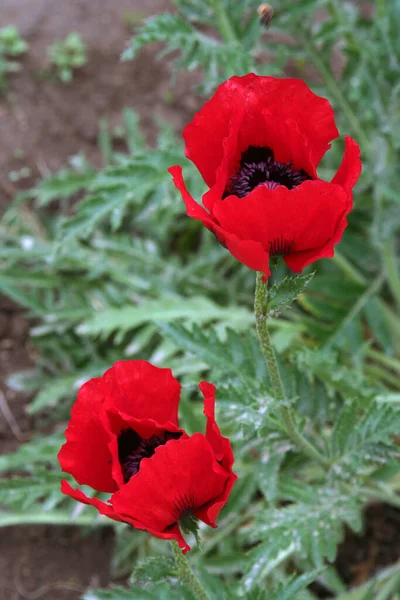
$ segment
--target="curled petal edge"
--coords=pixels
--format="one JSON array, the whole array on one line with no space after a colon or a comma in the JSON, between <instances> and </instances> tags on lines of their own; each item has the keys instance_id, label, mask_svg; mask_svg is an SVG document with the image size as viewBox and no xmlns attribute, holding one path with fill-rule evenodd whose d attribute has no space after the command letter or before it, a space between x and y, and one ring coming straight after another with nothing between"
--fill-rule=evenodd
<instances>
[{"instance_id":1,"label":"curled petal edge","mask_svg":"<svg viewBox=\"0 0 400 600\"><path fill-rule=\"evenodd\" d=\"M139 522L124 515L121 515L114 511L112 506L96 498L90 498L84 494L81 490L72 488L72 487L66 480L62 480L61 485L61 492L82 503L95 507L99 513L113 520L126 523L132 526L136 529L145 530L150 534L160 539L175 540L181 549L183 554L185 554L191 549L183 537L178 524L174 524L169 531L160 532L148 529Z\"/></svg>"},{"instance_id":2,"label":"curled petal edge","mask_svg":"<svg viewBox=\"0 0 400 600\"><path fill-rule=\"evenodd\" d=\"M234 457L229 439L222 436L215 420L215 395L216 387L212 384L203 380L198 386L204 397L204 413L207 419L206 432L205 436L212 448L216 458L224 469L228 472L228 478L223 492L220 497L211 501L196 511L195 515L209 526L213 527L217 527L215 521L219 513L227 501L231 490L237 478L236 474L232 470L232 466L234 462Z\"/></svg>"},{"instance_id":3,"label":"curled petal edge","mask_svg":"<svg viewBox=\"0 0 400 600\"><path fill-rule=\"evenodd\" d=\"M176 165L167 169L172 176L175 186L181 193L184 202L186 206L187 215L202 222L204 226L214 233L221 244L225 245L233 256L252 270L261 271L268 277L271 273L269 266L269 254L260 243L250 240L241 240L235 235L225 230L213 220L203 207L198 204L189 193L185 185L182 174L182 168Z\"/></svg>"},{"instance_id":4,"label":"curled petal edge","mask_svg":"<svg viewBox=\"0 0 400 600\"><path fill-rule=\"evenodd\" d=\"M353 205L352 194L352 189L357 181L362 169L359 146L351 137L345 136L345 148L343 158L338 170L330 183L341 186L347 194L347 206L345 211L340 218L335 232L331 239L323 246L318 248L296 253L289 254L283 257L287 266L295 272L301 273L304 268L315 261L324 258L332 258L334 255L334 246L341 241L342 235L348 224L346 216L351 210Z\"/></svg>"}]
</instances>

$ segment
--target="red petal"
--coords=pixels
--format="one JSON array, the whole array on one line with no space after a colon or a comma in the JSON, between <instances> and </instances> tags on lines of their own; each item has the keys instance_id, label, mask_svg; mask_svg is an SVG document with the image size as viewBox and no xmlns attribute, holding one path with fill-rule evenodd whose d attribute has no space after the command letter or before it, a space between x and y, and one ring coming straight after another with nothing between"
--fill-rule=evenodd
<instances>
[{"instance_id":1,"label":"red petal","mask_svg":"<svg viewBox=\"0 0 400 600\"><path fill-rule=\"evenodd\" d=\"M125 429L133 429L143 439L148 439L154 435L158 436L162 436L165 431L172 432L180 432L183 439L188 437L185 431L176 427L175 423L167 422L161 425L150 419L136 419L123 413L110 403L106 403L106 408L111 430L113 434L112 438L109 444L110 452L113 456L112 471L114 480L118 483L118 489L124 485L122 469L118 457L118 435Z\"/></svg>"},{"instance_id":2,"label":"red petal","mask_svg":"<svg viewBox=\"0 0 400 600\"><path fill-rule=\"evenodd\" d=\"M184 183L182 175L182 168L178 166L174 166L168 170L173 176L175 185L181 193L187 209L187 215L201 221L209 230L213 232L221 243L226 246L234 257L251 269L261 271L267 275L270 275L269 262L269 252L259 243L252 240L242 240L237 236L223 229L220 225L213 221L211 217L192 197L189 193Z\"/></svg>"},{"instance_id":3,"label":"red petal","mask_svg":"<svg viewBox=\"0 0 400 600\"><path fill-rule=\"evenodd\" d=\"M294 189L288 190L284 185L271 191L265 186L259 186L243 199L233 196L229 196L214 206L214 213L223 228L235 234L243 240L252 240L261 244L268 250L270 244L293 243L293 247L298 251L307 250L320 247L332 238L347 209L347 195L341 187L319 180L314 181L307 181Z\"/></svg>"},{"instance_id":4,"label":"red petal","mask_svg":"<svg viewBox=\"0 0 400 600\"><path fill-rule=\"evenodd\" d=\"M308 265L319 259L326 258L331 258L334 254L334 245L340 242L344 231L347 226L347 221L346 216L352 208L352 189L361 173L362 165L360 158L360 150L356 142L351 137L345 137L345 150L342 162L336 174L332 180L332 184L340 185L345 191L347 195L347 203L346 208L342 217L338 222L334 233L327 243L318 248L301 252L297 252L287 255L284 259L287 265L294 271L299 273Z\"/></svg>"},{"instance_id":5,"label":"red petal","mask_svg":"<svg viewBox=\"0 0 400 600\"><path fill-rule=\"evenodd\" d=\"M183 133L186 145L186 155L195 163L210 188L215 182L216 171L223 158L223 141L228 135L234 115L245 108L246 118L241 131L241 144L260 145L260 116L263 111L282 121L289 119L297 122L300 133L306 137L310 150L313 164L316 166L329 147L329 143L339 135L335 124L333 111L328 101L315 95L302 80L294 79L280 79L249 74L243 77L232 77L221 85L209 102L205 104L186 128Z\"/></svg>"},{"instance_id":6,"label":"red petal","mask_svg":"<svg viewBox=\"0 0 400 600\"><path fill-rule=\"evenodd\" d=\"M203 381L198 385L204 397L204 413L207 418L206 437L214 451L216 458L228 474L228 478L224 490L220 496L211 500L195 512L197 517L211 526L215 526L215 521L220 511L227 501L231 490L237 477L232 471L232 467L234 462L234 457L229 439L222 436L215 420L215 386L207 382Z\"/></svg>"},{"instance_id":7,"label":"red petal","mask_svg":"<svg viewBox=\"0 0 400 600\"><path fill-rule=\"evenodd\" d=\"M204 206L213 214L213 206L214 202L222 197L227 186L229 179L238 170L241 153L239 146L240 130L243 125L244 111L243 109L233 115L231 124L228 135L222 140L223 158L215 174L215 183L207 193L205 193L202 199Z\"/></svg>"},{"instance_id":8,"label":"red petal","mask_svg":"<svg viewBox=\"0 0 400 600\"><path fill-rule=\"evenodd\" d=\"M189 438L169 441L166 445L157 447L154 455L149 459L144 458L141 463L139 472L121 489L112 496L113 509L118 513L140 522L142 528L161 534L169 533L170 529L180 518L185 509L196 510L212 500L220 497L226 487L227 474L217 462L210 444L202 434L195 434Z\"/></svg>"},{"instance_id":9,"label":"red petal","mask_svg":"<svg viewBox=\"0 0 400 600\"><path fill-rule=\"evenodd\" d=\"M234 94L231 97L228 90L223 83L217 90L215 94L194 117L193 121L186 126L183 132L185 143L185 154L197 167L206 183L210 187L215 183L216 171L223 158L223 141L229 134L232 119L235 113L234 107L239 108Z\"/></svg>"},{"instance_id":10,"label":"red petal","mask_svg":"<svg viewBox=\"0 0 400 600\"><path fill-rule=\"evenodd\" d=\"M181 192L182 198L185 204L187 213L188 216L200 221L209 229L213 231L214 224L210 216L203 207L198 204L189 193L184 182L182 172L182 167L176 165L169 168L168 171L173 177L173 182L177 189Z\"/></svg>"},{"instance_id":11,"label":"red petal","mask_svg":"<svg viewBox=\"0 0 400 600\"><path fill-rule=\"evenodd\" d=\"M97 498L90 498L84 494L81 490L72 488L70 484L65 480L61 480L61 492L84 504L93 506L97 509L99 513L108 517L114 520L120 521L122 520L117 513L113 510L112 506L104 502Z\"/></svg>"},{"instance_id":12,"label":"red petal","mask_svg":"<svg viewBox=\"0 0 400 600\"><path fill-rule=\"evenodd\" d=\"M65 434L67 441L62 447L58 455L59 462L63 471L72 474L78 483L88 485L99 491L106 492L113 492L116 488L116 484L112 476L112 456L109 451L108 446L111 436L103 408L104 397L102 379L97 378L89 381L80 388L76 401L72 408L70 421Z\"/></svg>"},{"instance_id":13,"label":"red petal","mask_svg":"<svg viewBox=\"0 0 400 600\"><path fill-rule=\"evenodd\" d=\"M156 367L143 360L132 360L128 361L117 361L103 376L104 392L113 399L114 406L123 412L137 419L145 418L152 419L158 423L171 422L178 426L178 408L180 397L181 384L173 377L170 369Z\"/></svg>"},{"instance_id":14,"label":"red petal","mask_svg":"<svg viewBox=\"0 0 400 600\"><path fill-rule=\"evenodd\" d=\"M99 511L99 513L113 520L126 523L137 529L146 529L139 523L129 517L120 515L116 512L114 510L112 506L96 498L88 498L81 490L72 488L67 481L62 480L61 485L61 492L82 503L93 506ZM178 525L176 524L167 532L157 532L150 530L147 531L156 537L171 540L176 540L182 549L184 554L190 549L190 547L183 538Z\"/></svg>"},{"instance_id":15,"label":"red petal","mask_svg":"<svg viewBox=\"0 0 400 600\"><path fill-rule=\"evenodd\" d=\"M351 137L345 136L345 149L342 162L337 172L332 180L333 184L341 185L349 194L351 191L358 179L362 169L362 165L360 157L360 150L358 144Z\"/></svg>"}]
</instances>

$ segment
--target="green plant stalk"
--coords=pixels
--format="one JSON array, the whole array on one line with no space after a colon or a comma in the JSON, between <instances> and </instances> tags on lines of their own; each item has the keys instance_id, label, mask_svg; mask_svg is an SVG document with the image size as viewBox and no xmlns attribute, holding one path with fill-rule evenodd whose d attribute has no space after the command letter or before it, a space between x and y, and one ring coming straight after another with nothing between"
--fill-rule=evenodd
<instances>
[{"instance_id":1,"label":"green plant stalk","mask_svg":"<svg viewBox=\"0 0 400 600\"><path fill-rule=\"evenodd\" d=\"M353 306L334 333L329 338L324 346L325 349L330 348L335 343L346 328L351 322L361 311L369 300L376 294L382 285L385 278L382 272L378 276L358 299Z\"/></svg>"},{"instance_id":2,"label":"green plant stalk","mask_svg":"<svg viewBox=\"0 0 400 600\"><path fill-rule=\"evenodd\" d=\"M389 238L384 246L382 254L387 280L394 298L396 302L398 308L400 309L400 279L395 258L394 243L394 238Z\"/></svg>"},{"instance_id":3,"label":"green plant stalk","mask_svg":"<svg viewBox=\"0 0 400 600\"><path fill-rule=\"evenodd\" d=\"M363 286L367 286L367 280L359 270L351 264L349 260L342 255L339 251L335 251L335 254L332 260L342 271L348 278L350 280ZM395 330L400 336L400 320L397 314L383 299L378 297L377 301L391 328Z\"/></svg>"},{"instance_id":4,"label":"green plant stalk","mask_svg":"<svg viewBox=\"0 0 400 600\"><path fill-rule=\"evenodd\" d=\"M197 600L210 600L206 592L201 584L194 574L190 567L187 559L182 553L181 549L176 541L172 541L171 544L178 572L178 574L182 581L186 583L192 591Z\"/></svg>"},{"instance_id":5,"label":"green plant stalk","mask_svg":"<svg viewBox=\"0 0 400 600\"><path fill-rule=\"evenodd\" d=\"M328 68L327 68L318 51L313 45L311 41L305 37L301 37L300 40L306 49L311 59L323 78L327 88L335 97L353 130L357 137L361 147L366 153L369 149L370 144L369 140L365 134L359 121L351 106L350 106L338 84Z\"/></svg>"},{"instance_id":6,"label":"green plant stalk","mask_svg":"<svg viewBox=\"0 0 400 600\"><path fill-rule=\"evenodd\" d=\"M229 43L230 42L238 42L237 37L230 20L221 0L212 0L212 3L218 24L218 28L224 41Z\"/></svg>"},{"instance_id":7,"label":"green plant stalk","mask_svg":"<svg viewBox=\"0 0 400 600\"><path fill-rule=\"evenodd\" d=\"M372 348L368 348L366 351L366 356L374 360L384 366L395 371L400 375L400 360L376 350Z\"/></svg>"},{"instance_id":8,"label":"green plant stalk","mask_svg":"<svg viewBox=\"0 0 400 600\"><path fill-rule=\"evenodd\" d=\"M267 284L262 281L263 273L257 272L256 280L255 301L254 307L257 333L266 361L269 373L273 394L275 399L281 402L285 400L285 393L274 351L272 345L269 333L268 326ZM300 446L306 455L315 460L325 468L329 466L329 462L301 433L297 427L295 419L295 413L291 407L281 405L280 412L286 431L289 437L296 445Z\"/></svg>"}]
</instances>

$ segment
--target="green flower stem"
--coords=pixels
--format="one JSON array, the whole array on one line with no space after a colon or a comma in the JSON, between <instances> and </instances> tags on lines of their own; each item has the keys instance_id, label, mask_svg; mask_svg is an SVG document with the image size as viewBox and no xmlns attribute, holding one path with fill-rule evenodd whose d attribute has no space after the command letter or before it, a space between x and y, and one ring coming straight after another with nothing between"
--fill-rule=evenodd
<instances>
[{"instance_id":1,"label":"green flower stem","mask_svg":"<svg viewBox=\"0 0 400 600\"><path fill-rule=\"evenodd\" d=\"M221 0L212 0L214 10L218 25L219 30L224 41L229 43L230 42L238 42L237 37L230 20Z\"/></svg>"},{"instance_id":2,"label":"green flower stem","mask_svg":"<svg viewBox=\"0 0 400 600\"><path fill-rule=\"evenodd\" d=\"M179 576L184 583L186 583L193 593L197 600L210 600L206 592L201 584L194 574L189 565L187 558L183 555L181 550L177 542L173 541L171 544Z\"/></svg>"},{"instance_id":3,"label":"green flower stem","mask_svg":"<svg viewBox=\"0 0 400 600\"><path fill-rule=\"evenodd\" d=\"M285 393L278 366L270 338L268 327L267 288L267 284L262 281L263 274L258 271L256 280L255 301L255 316L257 332L262 349L266 360L273 392L274 398L281 402L285 400ZM295 413L292 408L281 404L280 410L281 416L287 433L290 439L303 450L306 455L315 460L325 468L329 466L329 462L320 453L301 433L297 427L295 419Z\"/></svg>"}]
</instances>

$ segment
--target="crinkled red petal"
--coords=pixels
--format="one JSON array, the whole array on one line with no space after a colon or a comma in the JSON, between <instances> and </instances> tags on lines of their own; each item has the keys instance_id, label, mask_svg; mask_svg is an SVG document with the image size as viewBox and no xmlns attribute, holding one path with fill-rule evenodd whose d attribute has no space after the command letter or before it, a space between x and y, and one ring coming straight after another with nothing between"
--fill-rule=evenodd
<instances>
[{"instance_id":1,"label":"crinkled red petal","mask_svg":"<svg viewBox=\"0 0 400 600\"><path fill-rule=\"evenodd\" d=\"M361 173L362 165L360 158L360 150L356 142L351 137L345 137L345 150L342 162L336 174L332 180L332 184L340 185L347 195L346 202L346 208L341 218L338 222L334 233L327 243L318 248L299 252L292 253L284 257L286 264L294 271L300 273L307 266L317 260L324 258L331 258L334 254L334 245L340 242L344 231L347 226L347 221L346 216L352 208L352 189Z\"/></svg>"},{"instance_id":2,"label":"crinkled red petal","mask_svg":"<svg viewBox=\"0 0 400 600\"><path fill-rule=\"evenodd\" d=\"M278 253L282 248L283 254L287 252L286 248L290 247L297 251L319 248L332 238L347 209L347 195L342 187L318 180L305 182L291 191L284 186L271 190L261 184L244 198L230 196L214 205L214 214L223 229L233 233L243 240L253 240Z\"/></svg>"},{"instance_id":3,"label":"crinkled red petal","mask_svg":"<svg viewBox=\"0 0 400 600\"><path fill-rule=\"evenodd\" d=\"M95 497L94 498L90 498L84 494L81 490L72 488L70 484L65 480L61 480L61 492L84 504L93 506L97 509L99 513L117 521L124 521L114 510L111 505L108 504Z\"/></svg>"},{"instance_id":4,"label":"crinkled red petal","mask_svg":"<svg viewBox=\"0 0 400 600\"><path fill-rule=\"evenodd\" d=\"M270 275L269 262L269 252L260 243L252 240L243 240L234 234L224 229L216 222L211 217L192 197L189 193L184 183L182 175L182 168L179 166L175 166L168 169L173 178L175 186L181 193L186 206L188 216L199 220L211 231L215 234L220 243L227 247L227 248L236 259L244 264L251 269L261 271L267 275Z\"/></svg>"},{"instance_id":5,"label":"crinkled red petal","mask_svg":"<svg viewBox=\"0 0 400 600\"><path fill-rule=\"evenodd\" d=\"M114 510L112 506L96 498L90 498L84 494L81 490L72 488L66 480L62 480L61 485L61 492L82 503L95 507L99 513L113 520L126 523L137 529L145 530L152 535L161 539L176 540L182 549L184 554L191 548L185 541L177 524L170 528L170 530L165 532L154 531L145 527L139 522L126 515L120 515Z\"/></svg>"},{"instance_id":6,"label":"crinkled red petal","mask_svg":"<svg viewBox=\"0 0 400 600\"><path fill-rule=\"evenodd\" d=\"M104 393L112 398L115 406L124 413L138 419L143 418L152 419L160 424L169 421L178 426L178 408L180 397L181 384L173 377L170 369L156 367L143 360L117 361L109 370L104 373L102 380L104 387Z\"/></svg>"},{"instance_id":7,"label":"crinkled red petal","mask_svg":"<svg viewBox=\"0 0 400 600\"><path fill-rule=\"evenodd\" d=\"M111 500L114 510L121 515L125 515L141 524L142 528L163 534L169 534L172 526L179 521L186 511L196 511L201 507L214 499L219 499L226 486L228 475L223 468L216 460L213 450L203 434L195 434L187 439L171 440L166 444L157 448L154 455L149 459L142 459L139 472L121 489L113 495Z\"/></svg>"},{"instance_id":8,"label":"crinkled red petal","mask_svg":"<svg viewBox=\"0 0 400 600\"><path fill-rule=\"evenodd\" d=\"M214 202L222 197L230 179L235 173L239 167L241 152L239 146L239 140L241 128L243 127L244 111L242 110L233 115L231 124L228 135L222 140L223 157L215 175L215 183L208 192L204 194L202 200L203 204L208 211L213 215L213 206Z\"/></svg>"},{"instance_id":9,"label":"crinkled red petal","mask_svg":"<svg viewBox=\"0 0 400 600\"><path fill-rule=\"evenodd\" d=\"M312 163L315 167L329 147L329 143L339 135L334 120L334 113L328 100L316 96L300 79L279 79L271 77L261 77L254 74L249 74L243 77L233 77L221 84L210 101L206 103L183 132L186 146L186 155L195 163L209 187L215 184L216 171L223 158L223 141L229 133L234 115L239 111L245 110L245 121L241 130L240 145L265 145L261 116L263 112L283 121L291 120L296 122L300 133L306 138L311 154Z\"/></svg>"},{"instance_id":10,"label":"crinkled red petal","mask_svg":"<svg viewBox=\"0 0 400 600\"><path fill-rule=\"evenodd\" d=\"M58 457L62 470L73 475L76 480L82 485L86 484L101 492L112 492L116 490L116 484L112 476L112 457L108 447L111 437L103 407L104 397L102 378L96 378L89 381L80 388L77 399L72 408L71 417L65 435L67 440L59 452Z\"/></svg>"},{"instance_id":11,"label":"crinkled red petal","mask_svg":"<svg viewBox=\"0 0 400 600\"><path fill-rule=\"evenodd\" d=\"M185 431L178 428L173 422L168 422L160 424L151 419L136 419L118 410L113 404L105 402L105 407L110 425L110 429L113 434L109 444L110 453L113 455L112 471L114 480L118 483L118 489L124 485L123 475L121 466L119 462L118 453L118 437L123 430L130 429L134 430L142 439L150 439L153 435L161 436L166 432L177 432L181 433L181 438L184 439L188 437Z\"/></svg>"}]
</instances>

